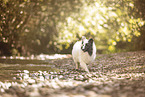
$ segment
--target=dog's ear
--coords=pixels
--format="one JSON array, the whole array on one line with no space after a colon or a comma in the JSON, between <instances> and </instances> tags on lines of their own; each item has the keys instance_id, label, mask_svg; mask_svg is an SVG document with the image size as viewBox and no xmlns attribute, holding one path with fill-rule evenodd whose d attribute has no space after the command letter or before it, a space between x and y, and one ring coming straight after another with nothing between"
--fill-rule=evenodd
<instances>
[{"instance_id":1,"label":"dog's ear","mask_svg":"<svg viewBox=\"0 0 145 97\"><path fill-rule=\"evenodd\" d=\"M93 43L94 40L91 38L90 40L89 38L89 43Z\"/></svg>"},{"instance_id":2,"label":"dog's ear","mask_svg":"<svg viewBox=\"0 0 145 97\"><path fill-rule=\"evenodd\" d=\"M82 41L83 41L87 38L85 36L82 36Z\"/></svg>"}]
</instances>

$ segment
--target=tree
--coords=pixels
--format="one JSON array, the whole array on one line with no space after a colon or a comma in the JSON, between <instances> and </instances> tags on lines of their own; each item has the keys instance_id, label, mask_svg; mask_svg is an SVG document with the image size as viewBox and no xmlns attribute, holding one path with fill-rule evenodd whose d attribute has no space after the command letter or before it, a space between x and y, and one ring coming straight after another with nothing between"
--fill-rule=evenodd
<instances>
[{"instance_id":1,"label":"tree","mask_svg":"<svg viewBox=\"0 0 145 97\"><path fill-rule=\"evenodd\" d=\"M61 22L57 25L62 25L64 26L59 26L60 31L58 41L59 48L62 49L62 44L66 44L66 49L72 42L73 41L78 40L77 38L82 36L85 35L93 36L95 39L96 44L98 49L102 50L105 49L105 51L113 52L120 51L120 49L116 49L116 45L117 47L118 43L123 42L129 43L131 42L133 37L135 36L138 37L140 36L140 31L139 33L140 27L142 27L144 24L143 18L135 17L131 14L130 13L131 9L134 9L134 2L131 0L121 0L123 1L117 0L95 0L92 2L94 3L81 0L83 1L83 6L81 10L80 8L80 14L76 13L72 14L68 17L64 23Z\"/></svg>"},{"instance_id":2,"label":"tree","mask_svg":"<svg viewBox=\"0 0 145 97\"><path fill-rule=\"evenodd\" d=\"M91 1L85 0L0 0L0 14L1 12L0 21L0 55L25 55L45 53L60 53L64 50L66 54L71 52L71 48L75 41L79 40L84 34L87 38L92 37L94 38L98 50L102 52L114 52L126 50L137 50L136 46L138 46L140 50L145 48L143 45L145 44L144 40L145 34L144 35L145 29L144 24L145 20L144 9L144 4L145 4L143 0L89 0ZM134 45L134 47L131 46Z\"/></svg>"},{"instance_id":3,"label":"tree","mask_svg":"<svg viewBox=\"0 0 145 97\"><path fill-rule=\"evenodd\" d=\"M32 1L34 0L15 0L11 1L7 0L2 0L1 3L0 11L1 15L0 20L2 21L0 24L1 25L0 32L1 30L0 35L1 39L0 42L8 45L9 51L7 51L11 54L17 53L19 52L23 54L24 55L32 53L37 53L35 54L52 52L56 51L55 46L54 38L57 37L58 33L57 26L58 21L59 21L63 22L68 15L73 12L77 11L80 5L79 0L75 0L71 1L65 0L38 0ZM6 54L5 47L2 46L2 48L0 54Z\"/></svg>"}]
</instances>

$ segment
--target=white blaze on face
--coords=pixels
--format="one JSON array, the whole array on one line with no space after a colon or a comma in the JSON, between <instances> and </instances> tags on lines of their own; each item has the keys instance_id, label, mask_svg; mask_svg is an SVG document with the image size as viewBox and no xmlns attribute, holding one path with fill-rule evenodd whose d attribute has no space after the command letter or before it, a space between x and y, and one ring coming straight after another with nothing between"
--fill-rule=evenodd
<instances>
[{"instance_id":1,"label":"white blaze on face","mask_svg":"<svg viewBox=\"0 0 145 97\"><path fill-rule=\"evenodd\" d=\"M86 38L83 42L82 40L82 49L85 49L86 43L87 45L88 41Z\"/></svg>"},{"instance_id":2,"label":"white blaze on face","mask_svg":"<svg viewBox=\"0 0 145 97\"><path fill-rule=\"evenodd\" d=\"M85 49L85 45L89 42L88 41L85 36L82 36L82 42L81 49Z\"/></svg>"}]
</instances>

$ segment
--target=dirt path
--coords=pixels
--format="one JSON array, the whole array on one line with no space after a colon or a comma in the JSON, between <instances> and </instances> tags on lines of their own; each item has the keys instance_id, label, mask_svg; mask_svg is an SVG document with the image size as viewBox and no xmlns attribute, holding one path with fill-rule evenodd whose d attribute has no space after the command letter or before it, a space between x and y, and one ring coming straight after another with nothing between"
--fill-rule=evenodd
<instances>
[{"instance_id":1,"label":"dirt path","mask_svg":"<svg viewBox=\"0 0 145 97\"><path fill-rule=\"evenodd\" d=\"M96 86L89 86L92 87L88 89L93 89L97 87L99 87L96 91L95 89L95 93L102 94L109 94L110 96L117 97L117 96L119 97L123 95L123 97L144 97L145 95L145 77L144 72L145 74L145 51L139 51L137 52L118 53L113 54L99 55L97 55L97 57L93 64L89 65L89 69L90 69L92 75L92 79L98 80L95 82L94 82L96 85L97 81L99 82L98 83L102 82L102 83ZM70 73L75 67L75 66L71 58L70 59L58 60L55 61L56 65L57 66L62 69L70 69ZM80 79L83 80L87 80L87 78L83 78L85 79ZM80 80L79 77L78 80ZM69 65L72 64L74 65ZM86 74L81 74L84 75ZM101 89L100 87L101 85ZM107 90L108 88L108 92Z\"/></svg>"},{"instance_id":2,"label":"dirt path","mask_svg":"<svg viewBox=\"0 0 145 97\"><path fill-rule=\"evenodd\" d=\"M56 68L60 69L60 71L54 72L44 72L40 71L36 73L32 74L28 74L27 72L22 73L21 75L22 79L22 83L11 84L8 88L4 88L5 86L9 84L10 83L0 83L0 92L1 96L0 97L10 96L21 97L71 97L145 97L145 51L140 51L136 52L119 53L113 54L105 54L97 55L96 59L93 63L88 66L91 73L92 74L88 74L80 69L81 70L77 71L74 69L75 67L74 63L71 57L69 55L68 58L61 59L45 60L45 61L50 63L51 64L55 65ZM25 79L26 74L29 77Z\"/></svg>"}]
</instances>

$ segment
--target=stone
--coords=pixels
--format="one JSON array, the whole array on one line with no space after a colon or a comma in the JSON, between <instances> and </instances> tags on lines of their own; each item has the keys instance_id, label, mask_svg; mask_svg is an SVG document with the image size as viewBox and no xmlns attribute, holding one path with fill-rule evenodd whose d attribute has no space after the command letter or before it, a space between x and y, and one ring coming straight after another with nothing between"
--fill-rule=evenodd
<instances>
[{"instance_id":1,"label":"stone","mask_svg":"<svg viewBox=\"0 0 145 97\"><path fill-rule=\"evenodd\" d=\"M113 89L107 86L103 88L107 94L108 93L109 93L113 91Z\"/></svg>"},{"instance_id":2,"label":"stone","mask_svg":"<svg viewBox=\"0 0 145 97\"><path fill-rule=\"evenodd\" d=\"M96 87L94 87L90 90L97 92L100 90Z\"/></svg>"},{"instance_id":3,"label":"stone","mask_svg":"<svg viewBox=\"0 0 145 97\"><path fill-rule=\"evenodd\" d=\"M15 95L16 96L9 94L2 94L2 97L18 97Z\"/></svg>"},{"instance_id":4,"label":"stone","mask_svg":"<svg viewBox=\"0 0 145 97\"><path fill-rule=\"evenodd\" d=\"M97 94L93 91L85 91L85 96L90 97L97 97Z\"/></svg>"},{"instance_id":5,"label":"stone","mask_svg":"<svg viewBox=\"0 0 145 97\"><path fill-rule=\"evenodd\" d=\"M35 83L35 80L33 79L29 79L27 80L28 84L30 84L31 85Z\"/></svg>"},{"instance_id":6,"label":"stone","mask_svg":"<svg viewBox=\"0 0 145 97\"><path fill-rule=\"evenodd\" d=\"M26 96L31 97L41 97L41 96L37 88L34 88L36 89L32 89L34 90L30 92L31 91L27 91L26 93Z\"/></svg>"},{"instance_id":7,"label":"stone","mask_svg":"<svg viewBox=\"0 0 145 97\"><path fill-rule=\"evenodd\" d=\"M22 71L27 74L29 74L29 71L27 70Z\"/></svg>"},{"instance_id":8,"label":"stone","mask_svg":"<svg viewBox=\"0 0 145 97\"><path fill-rule=\"evenodd\" d=\"M102 94L104 95L98 95L95 97L113 97L110 95L106 95Z\"/></svg>"}]
</instances>

